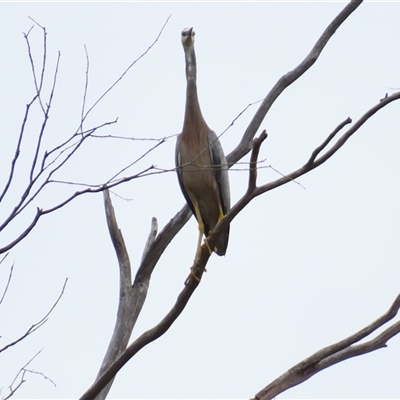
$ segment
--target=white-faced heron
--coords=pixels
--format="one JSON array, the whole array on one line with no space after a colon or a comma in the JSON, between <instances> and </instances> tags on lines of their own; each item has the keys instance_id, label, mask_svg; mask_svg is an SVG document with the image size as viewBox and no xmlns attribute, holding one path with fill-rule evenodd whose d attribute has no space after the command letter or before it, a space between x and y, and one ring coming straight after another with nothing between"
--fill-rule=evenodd
<instances>
[{"instance_id":1,"label":"white-faced heron","mask_svg":"<svg viewBox=\"0 0 400 400\"><path fill-rule=\"evenodd\" d=\"M194 47L194 33L193 28L183 29L181 38L185 54L187 87L186 92L186 102L183 129L177 140L175 157L179 183L184 196L198 222L199 230L196 259L199 251L203 234L207 237L217 224L230 209L230 194L227 162L221 144L215 132L210 129L204 119L199 105L196 81L196 61ZM229 225L217 241L214 250L210 248L206 239L206 244L210 250L214 251L219 255L225 255L228 243L229 233Z\"/></svg>"}]
</instances>

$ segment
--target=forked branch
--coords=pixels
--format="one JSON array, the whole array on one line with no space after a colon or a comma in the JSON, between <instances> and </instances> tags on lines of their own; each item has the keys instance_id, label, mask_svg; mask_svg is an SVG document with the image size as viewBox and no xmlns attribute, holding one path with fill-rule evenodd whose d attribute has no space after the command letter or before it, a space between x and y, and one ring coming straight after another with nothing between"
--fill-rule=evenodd
<instances>
[{"instance_id":1,"label":"forked branch","mask_svg":"<svg viewBox=\"0 0 400 400\"><path fill-rule=\"evenodd\" d=\"M44 324L46 323L50 315L57 305L62 297L64 293L68 278L65 279L62 289L58 297L50 309L43 318L39 321L35 323L22 335L18 338L4 346L4 347L0 349L0 353L17 344L33 333L37 330Z\"/></svg>"},{"instance_id":2,"label":"forked branch","mask_svg":"<svg viewBox=\"0 0 400 400\"><path fill-rule=\"evenodd\" d=\"M97 377L99 379L110 367L115 359L120 356L127 347L130 337L141 311L147 295L151 271L146 275L142 275L142 279L137 279L140 269L136 275L135 283L132 286L131 265L128 252L121 232L119 228L114 210L108 190L103 191L106 214L106 218L109 232L115 250L119 265L120 277L120 284L119 301L115 328ZM153 217L151 225L151 229L143 253L144 258L157 235L157 220ZM110 378L96 395L96 400L105 399L111 387L114 377Z\"/></svg>"},{"instance_id":3,"label":"forked branch","mask_svg":"<svg viewBox=\"0 0 400 400\"><path fill-rule=\"evenodd\" d=\"M354 344L367 337L386 324L396 316L400 307L400 294L387 312L375 321L358 332L341 341L320 350L296 365L258 392L252 400L269 400L274 398L285 391L307 380L317 373L333 365L350 358L371 352L386 346L388 341L396 335L400 333L400 320L387 328L380 334L374 338L366 342L356 345Z\"/></svg>"}]
</instances>

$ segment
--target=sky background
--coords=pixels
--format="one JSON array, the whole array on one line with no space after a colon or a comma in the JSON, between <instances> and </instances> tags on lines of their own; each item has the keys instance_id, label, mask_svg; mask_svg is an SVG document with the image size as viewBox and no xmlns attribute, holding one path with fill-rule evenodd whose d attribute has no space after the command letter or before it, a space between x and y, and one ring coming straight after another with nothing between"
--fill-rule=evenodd
<instances>
[{"instance_id":1,"label":"sky background","mask_svg":"<svg viewBox=\"0 0 400 400\"><path fill-rule=\"evenodd\" d=\"M248 398L299 361L323 347L346 337L383 315L400 291L400 226L398 173L400 168L399 101L385 108L364 125L330 161L303 177L254 200L232 223L227 257L211 256L204 278L181 316L165 335L141 351L118 373L109 398ZM179 35L184 27L195 27L199 96L203 114L210 127L220 134L248 104L262 99L281 76L299 64L334 17L341 11L345 3L0 3L0 181L3 186L14 150L26 105L35 93L23 31L27 32L33 24L29 16L47 28L48 74L45 78L47 94L59 50L61 52L58 81L43 147L50 149L73 133L79 125L86 68L85 44L91 61L87 102L90 106L153 41L169 15L170 19L157 44L94 109L87 121L86 128L119 118L118 123L104 128L101 134L141 138L164 138L181 132L185 99L184 57ZM102 194L82 196L53 214L44 216L29 236L14 248L0 268L0 293L6 284L11 264L15 267L11 285L0 310L0 347L14 340L47 313L68 277L66 292L45 326L0 356L0 385L4 392L18 371L39 349L43 351L29 366L54 380L56 387L39 375L29 374L15 398L77 398L93 383L114 327L118 294L118 265L106 226ZM338 124L350 116L355 122L362 114L400 86L400 3L366 3L360 6L337 31L314 66L279 97L261 126L270 133L260 152L264 167L259 174L259 185L275 179L303 165L313 151ZM400 338L396 337L385 349L335 365L278 398L399 398ZM132 181L114 189L113 203L130 255L134 271L138 267L153 215L161 229L185 203L174 171ZM198 234L196 222L192 217L167 249L153 273L148 297L132 338L155 325L169 311L182 287L192 262ZM56 179L92 183L104 181L153 146L155 142L94 139L85 144ZM8 243L30 223L36 207L49 208L76 190L73 186L50 186L10 228L0 233L0 247ZM15 184L0 210L2 219L19 197L41 120L37 109L28 124ZM151 165L170 170L174 165L174 136L125 173L131 175ZM236 146L256 110L256 104L246 111L220 139L227 155ZM245 193L247 182L247 171L230 171L232 205ZM30 33L33 56L39 63L42 47L42 31L36 26Z\"/></svg>"}]
</instances>

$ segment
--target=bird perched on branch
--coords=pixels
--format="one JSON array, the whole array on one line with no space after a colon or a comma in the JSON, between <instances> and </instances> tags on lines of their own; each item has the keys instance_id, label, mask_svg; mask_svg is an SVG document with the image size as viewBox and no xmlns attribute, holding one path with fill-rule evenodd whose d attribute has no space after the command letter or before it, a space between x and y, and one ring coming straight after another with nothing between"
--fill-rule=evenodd
<instances>
[{"instance_id":1,"label":"bird perched on branch","mask_svg":"<svg viewBox=\"0 0 400 400\"><path fill-rule=\"evenodd\" d=\"M196 60L194 48L194 39L195 33L192 28L183 29L181 38L185 54L187 86L186 93L186 102L183 129L177 140L175 158L179 183L184 196L198 222L199 230L199 236L197 246L196 259L199 254L203 233L207 238L216 225L226 214L230 208L230 194L227 162L219 140L215 132L210 129L204 119L199 105L196 81ZM210 251L214 251L219 255L225 255L229 237L229 225L218 240L214 249L210 249L206 238L205 242Z\"/></svg>"}]
</instances>

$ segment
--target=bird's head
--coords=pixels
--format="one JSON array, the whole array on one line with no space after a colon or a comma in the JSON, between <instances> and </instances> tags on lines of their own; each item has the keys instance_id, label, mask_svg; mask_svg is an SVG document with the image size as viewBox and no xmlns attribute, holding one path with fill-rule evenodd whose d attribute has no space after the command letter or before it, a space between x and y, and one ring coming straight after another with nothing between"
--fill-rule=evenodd
<instances>
[{"instance_id":1,"label":"bird's head","mask_svg":"<svg viewBox=\"0 0 400 400\"><path fill-rule=\"evenodd\" d=\"M189 28L185 28L182 32L181 35L181 40L184 48L187 49L188 49L194 46L194 41L195 33L193 29L193 27Z\"/></svg>"}]
</instances>

